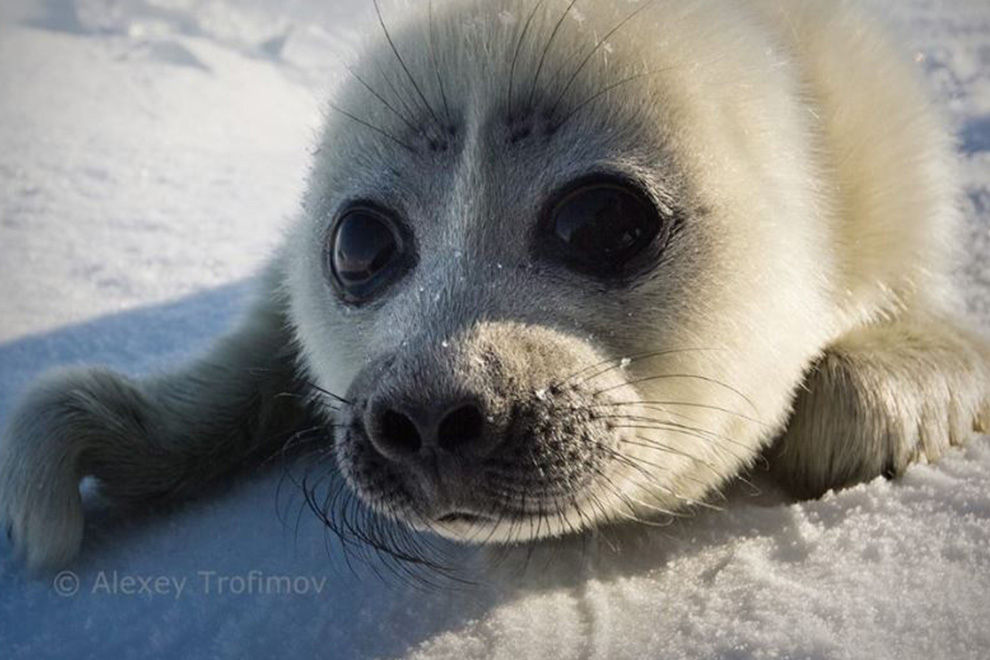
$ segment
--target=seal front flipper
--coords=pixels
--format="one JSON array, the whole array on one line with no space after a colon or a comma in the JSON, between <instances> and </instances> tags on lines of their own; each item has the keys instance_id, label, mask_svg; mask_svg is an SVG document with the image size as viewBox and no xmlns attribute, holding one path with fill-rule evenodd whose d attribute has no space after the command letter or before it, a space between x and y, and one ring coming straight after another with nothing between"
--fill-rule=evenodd
<instances>
[{"instance_id":1,"label":"seal front flipper","mask_svg":"<svg viewBox=\"0 0 990 660\"><path fill-rule=\"evenodd\" d=\"M828 348L809 373L796 398L794 412L786 430L770 452L771 468L795 496L816 498L829 489L855 484L880 476L897 477L913 462L934 462L951 446L962 446L975 435L990 430L990 349L985 340L942 319L907 319L852 331Z\"/></svg>"},{"instance_id":2,"label":"seal front flipper","mask_svg":"<svg viewBox=\"0 0 990 660\"><path fill-rule=\"evenodd\" d=\"M32 568L63 566L77 554L83 535L83 507L78 486L84 476L96 476L102 492L113 499L132 502L154 499L173 499L187 497L232 471L259 462L280 448L293 429L302 424L307 414L301 396L283 396L297 391L293 345L285 323L281 301L273 295L275 272L267 274L262 294L239 327L221 339L205 357L174 373L138 381L102 368L69 368L46 375L30 390L13 413L0 441L0 521L8 528L15 546Z\"/></svg>"}]
</instances>

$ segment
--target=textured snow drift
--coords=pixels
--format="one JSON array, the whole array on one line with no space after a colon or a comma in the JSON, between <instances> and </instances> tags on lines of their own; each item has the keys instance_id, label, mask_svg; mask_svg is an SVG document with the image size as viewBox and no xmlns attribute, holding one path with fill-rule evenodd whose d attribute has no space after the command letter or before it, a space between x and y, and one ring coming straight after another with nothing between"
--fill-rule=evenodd
<instances>
[{"instance_id":1,"label":"textured snow drift","mask_svg":"<svg viewBox=\"0 0 990 660\"><path fill-rule=\"evenodd\" d=\"M453 548L454 563L485 577L476 586L422 590L347 562L310 514L297 515L302 501L277 468L169 512L133 516L107 510L93 517L82 558L60 579L26 575L0 542L0 647L3 657L450 657L820 657L975 658L990 655L990 444L985 440L932 466L917 466L898 482L875 481L813 502L789 503L756 476L762 494L741 483L716 510L666 528L610 532L607 537L562 542L495 563L475 551ZM295 210L320 109L340 53L350 48L349 27L369 10L366 2L246 0L0 0L0 421L23 386L44 368L74 362L102 362L136 375L165 368L198 351L235 318L254 272ZM876 0L931 83L960 136L971 257L959 266L972 312L990 324L990 6L982 1Z\"/></svg>"}]
</instances>

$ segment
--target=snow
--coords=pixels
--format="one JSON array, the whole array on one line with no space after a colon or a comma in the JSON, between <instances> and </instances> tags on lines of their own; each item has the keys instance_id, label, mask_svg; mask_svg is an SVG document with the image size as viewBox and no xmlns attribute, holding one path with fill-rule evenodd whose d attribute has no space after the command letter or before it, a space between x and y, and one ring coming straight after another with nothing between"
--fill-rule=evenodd
<instances>
[{"instance_id":1,"label":"snow","mask_svg":"<svg viewBox=\"0 0 990 660\"><path fill-rule=\"evenodd\" d=\"M987 657L990 649L990 444L984 439L932 466L915 466L898 482L879 480L810 502L790 503L766 483L739 484L715 510L664 528L641 528L514 553L497 563L469 549L451 548L453 562L480 577L477 585L420 587L348 562L311 515L298 513L303 501L277 468L165 513L100 511L93 516L82 558L59 578L28 575L0 542L0 646L4 657L328 657L407 656L427 658L628 657ZM260 0L0 0L0 421L21 388L44 368L72 362L98 362L135 374L163 369L197 352L235 317L257 269L296 210L315 130L340 57L353 45L352 26L367 17L370 3ZM958 270L972 312L987 324L990 316L990 7L985 1L873 0L901 36L906 54L920 65L959 134L970 255Z\"/></svg>"}]
</instances>

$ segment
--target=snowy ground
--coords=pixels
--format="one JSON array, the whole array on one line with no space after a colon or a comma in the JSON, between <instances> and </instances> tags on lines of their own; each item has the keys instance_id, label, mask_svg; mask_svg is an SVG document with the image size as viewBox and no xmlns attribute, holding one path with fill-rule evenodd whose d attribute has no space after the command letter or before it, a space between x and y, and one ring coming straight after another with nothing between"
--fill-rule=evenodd
<instances>
[{"instance_id":1,"label":"snowy ground","mask_svg":"<svg viewBox=\"0 0 990 660\"><path fill-rule=\"evenodd\" d=\"M277 472L249 480L215 496L141 521L96 515L81 560L59 582L27 576L0 544L0 649L4 657L349 657L410 655L421 657L988 657L990 642L990 443L984 440L932 467L915 467L899 482L876 481L814 502L789 504L768 489L758 497L742 486L719 511L658 532L562 544L535 553L524 576L494 567L483 584L459 590L414 590L393 579L383 583L359 566L351 573L314 519L294 516L301 500L285 488L276 515ZM18 391L39 371L56 364L99 361L135 374L163 368L198 350L236 315L248 278L278 239L280 226L295 212L312 136L339 54L347 52L351 27L370 7L364 0L47 0L0 0L0 420ZM990 5L983 0L875 0L902 36L905 56L919 61L960 134L971 256L958 268L973 312L990 324ZM267 577L291 578L279 594ZM483 561L465 550L464 563Z\"/></svg>"}]
</instances>

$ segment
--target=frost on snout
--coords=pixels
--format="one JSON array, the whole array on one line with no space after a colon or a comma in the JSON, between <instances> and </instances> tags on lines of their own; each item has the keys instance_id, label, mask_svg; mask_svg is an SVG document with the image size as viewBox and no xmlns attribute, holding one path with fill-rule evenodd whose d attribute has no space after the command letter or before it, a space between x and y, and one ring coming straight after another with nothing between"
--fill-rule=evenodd
<instances>
[{"instance_id":1,"label":"frost on snout","mask_svg":"<svg viewBox=\"0 0 990 660\"><path fill-rule=\"evenodd\" d=\"M340 469L355 492L375 510L410 525L469 540L513 541L572 531L606 515L607 502L623 497L623 474L631 462L624 452L623 438L630 433L621 420L636 413L634 389L626 383L622 362L607 358L583 341L548 328L514 323L481 323L457 336L432 343L409 343L394 353L381 357L361 371L347 395L353 405L336 432L336 453Z\"/></svg>"}]
</instances>

